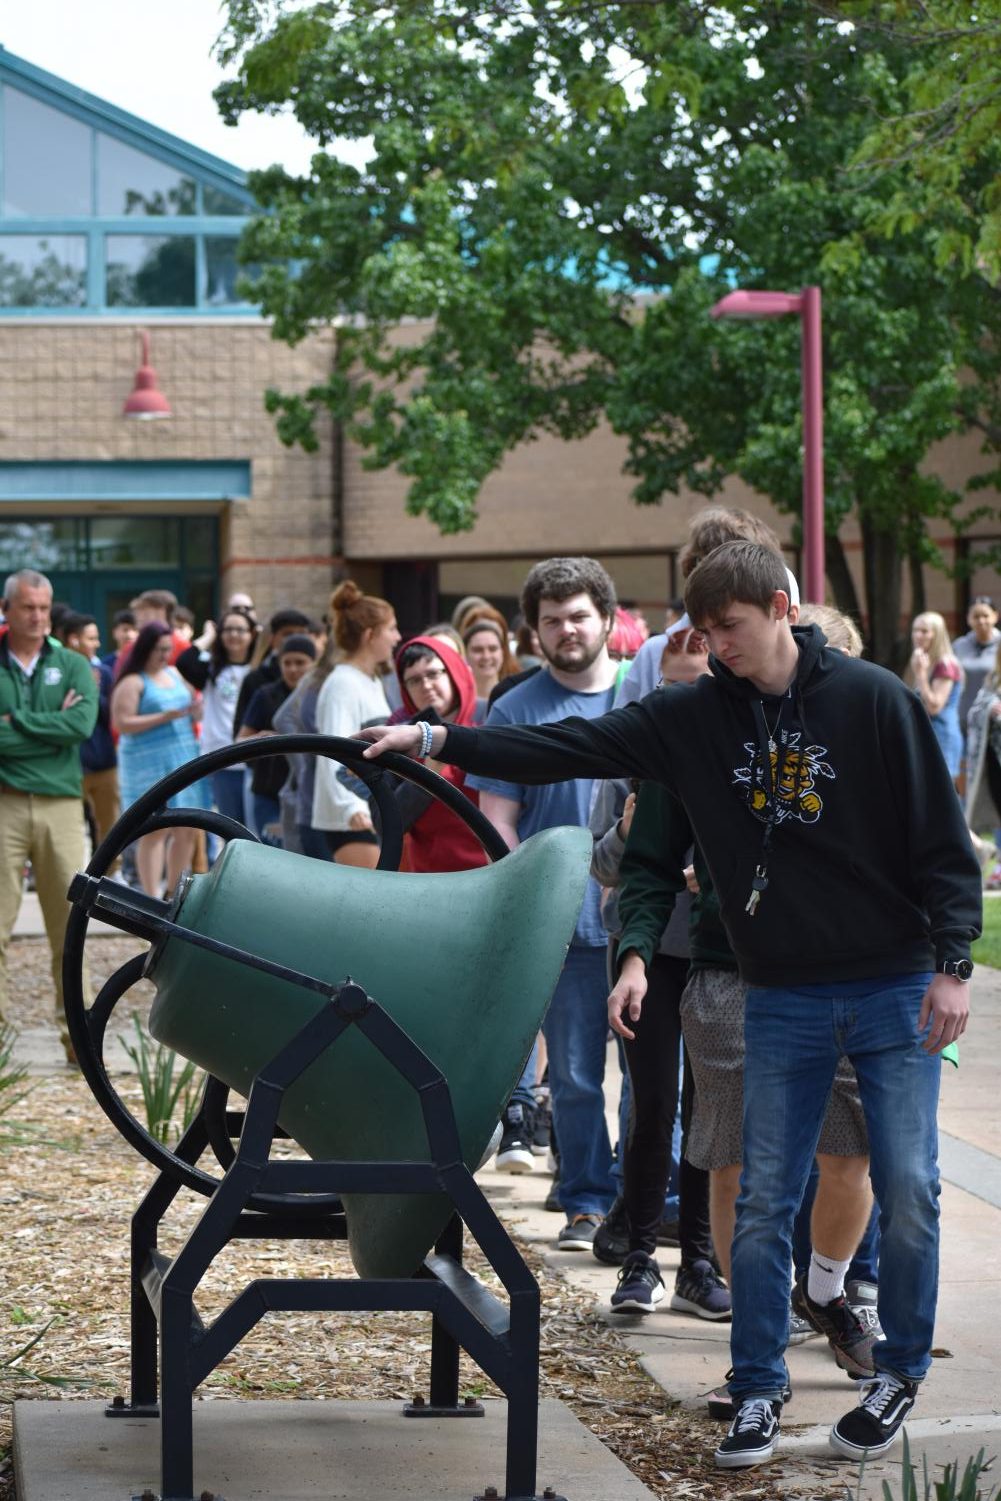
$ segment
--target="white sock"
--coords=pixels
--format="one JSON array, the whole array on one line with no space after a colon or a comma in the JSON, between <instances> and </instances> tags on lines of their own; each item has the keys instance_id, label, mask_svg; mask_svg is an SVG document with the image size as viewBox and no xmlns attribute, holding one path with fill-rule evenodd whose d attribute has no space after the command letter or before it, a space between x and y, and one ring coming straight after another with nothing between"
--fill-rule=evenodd
<instances>
[{"instance_id":1,"label":"white sock","mask_svg":"<svg viewBox=\"0 0 1001 1501\"><path fill-rule=\"evenodd\" d=\"M820 1255L815 1251L811 1255L807 1283L807 1293L811 1300L818 1304L825 1305L833 1301L843 1293L846 1274L851 1260L839 1261Z\"/></svg>"}]
</instances>

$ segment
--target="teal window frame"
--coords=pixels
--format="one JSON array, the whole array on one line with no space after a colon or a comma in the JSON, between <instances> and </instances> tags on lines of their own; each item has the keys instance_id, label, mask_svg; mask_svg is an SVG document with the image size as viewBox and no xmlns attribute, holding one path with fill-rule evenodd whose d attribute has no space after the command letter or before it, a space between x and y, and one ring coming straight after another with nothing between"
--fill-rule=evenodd
<instances>
[{"instance_id":1,"label":"teal window frame","mask_svg":"<svg viewBox=\"0 0 1001 1501\"><path fill-rule=\"evenodd\" d=\"M132 321L138 316L238 317L259 311L253 301L221 305L208 302L205 237L232 239L235 245L256 209L244 173L237 168L49 74L0 48L0 141L4 133L4 93L9 86L86 125L91 131L90 215L0 217L0 254L7 235L83 235L87 241L87 264L84 303L77 306L0 307L0 318L115 316ZM107 236L118 235L163 237L177 235L195 239L195 287L192 305L108 307L106 284ZM195 215L98 215L99 189L98 135L107 135L195 180ZM246 215L204 215L204 188L208 185L247 205ZM3 160L0 152L0 199L3 203Z\"/></svg>"}]
</instances>

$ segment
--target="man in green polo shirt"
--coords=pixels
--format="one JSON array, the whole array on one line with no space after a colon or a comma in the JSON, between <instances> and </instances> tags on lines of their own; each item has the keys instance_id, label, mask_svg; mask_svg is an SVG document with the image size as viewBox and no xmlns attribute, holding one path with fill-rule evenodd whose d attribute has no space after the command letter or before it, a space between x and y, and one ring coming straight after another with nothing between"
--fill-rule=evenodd
<instances>
[{"instance_id":1,"label":"man in green polo shirt","mask_svg":"<svg viewBox=\"0 0 1001 1501\"><path fill-rule=\"evenodd\" d=\"M98 710L98 696L93 674L84 658L50 639L52 587L45 575L26 569L7 577L2 604L7 627L0 638L0 1017L5 1013L7 986L6 949L20 908L25 861L30 858L51 951L58 1020L62 1022L61 964L68 907L66 893L71 879L84 863L80 744L93 732Z\"/></svg>"}]
</instances>

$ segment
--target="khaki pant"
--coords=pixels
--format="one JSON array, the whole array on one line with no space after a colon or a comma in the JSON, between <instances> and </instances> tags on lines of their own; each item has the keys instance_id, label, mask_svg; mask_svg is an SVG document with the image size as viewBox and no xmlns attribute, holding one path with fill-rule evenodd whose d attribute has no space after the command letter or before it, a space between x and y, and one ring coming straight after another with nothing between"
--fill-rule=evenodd
<instances>
[{"instance_id":1,"label":"khaki pant","mask_svg":"<svg viewBox=\"0 0 1001 1501\"><path fill-rule=\"evenodd\" d=\"M101 844L119 817L119 795L117 767L110 767L99 771L84 771L82 779L83 798L90 806L96 828L97 843ZM119 862L115 861L111 869L115 868Z\"/></svg>"},{"instance_id":2,"label":"khaki pant","mask_svg":"<svg viewBox=\"0 0 1001 1501\"><path fill-rule=\"evenodd\" d=\"M66 895L71 878L84 864L84 823L81 799L21 794L0 790L0 1018L6 1014L7 988L7 947L21 905L24 864L30 858L51 952L56 1020L63 1021L61 969L65 930L69 907Z\"/></svg>"}]
</instances>

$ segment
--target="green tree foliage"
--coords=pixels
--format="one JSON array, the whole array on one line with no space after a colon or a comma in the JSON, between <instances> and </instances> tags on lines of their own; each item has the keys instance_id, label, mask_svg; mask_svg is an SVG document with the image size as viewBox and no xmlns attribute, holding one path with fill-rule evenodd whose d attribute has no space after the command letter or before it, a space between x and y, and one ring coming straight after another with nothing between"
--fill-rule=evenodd
<instances>
[{"instance_id":1,"label":"green tree foliage","mask_svg":"<svg viewBox=\"0 0 1001 1501\"><path fill-rule=\"evenodd\" d=\"M827 10L852 22L862 34L891 47L903 58L905 68L901 93L902 108L888 115L877 115L856 154L855 167L879 180L886 176L892 186L876 221L889 234L927 228L939 264L957 263L968 272L975 269L996 281L1001 273L1001 3L997 0L847 0Z\"/></svg>"},{"instance_id":2,"label":"green tree foliage","mask_svg":"<svg viewBox=\"0 0 1001 1501\"><path fill-rule=\"evenodd\" d=\"M40 256L32 262L30 258L18 260L0 254L0 307L38 306L64 307L84 305L85 297L85 273L81 268L63 262L44 237L39 240Z\"/></svg>"},{"instance_id":3,"label":"green tree foliage","mask_svg":"<svg viewBox=\"0 0 1001 1501\"><path fill-rule=\"evenodd\" d=\"M444 4L327 3L304 9L233 0L220 52L236 73L216 94L225 117L291 107L319 145L306 178L273 168L251 182L267 213L248 229L241 254L264 267L256 292L280 337L295 343L316 320L338 320L337 352L329 380L305 392L268 393L283 439L314 446L316 412L328 409L364 447L370 466L395 465L411 479L407 506L451 532L472 526L479 488L511 447L544 431L575 439L606 417L626 439L637 501L650 504L686 486L710 496L734 472L795 515L801 498L799 331L794 320L741 326L710 321L709 306L734 285L794 289L820 281L825 299L828 572L841 605L860 613L839 533L850 518L862 528L870 635L879 660L895 655L903 563L909 562L920 602L920 563L934 559L927 522L953 516L963 496L928 471L929 448L976 420L989 430L998 406L993 372L998 310L987 283L934 256L927 232L887 239L872 222L894 186L847 170L877 119L899 110L908 67L904 52L880 30L852 28L805 0L601 4L587 0L502 0L483 12ZM330 149L338 137L371 142L365 168L346 165Z\"/></svg>"}]
</instances>

